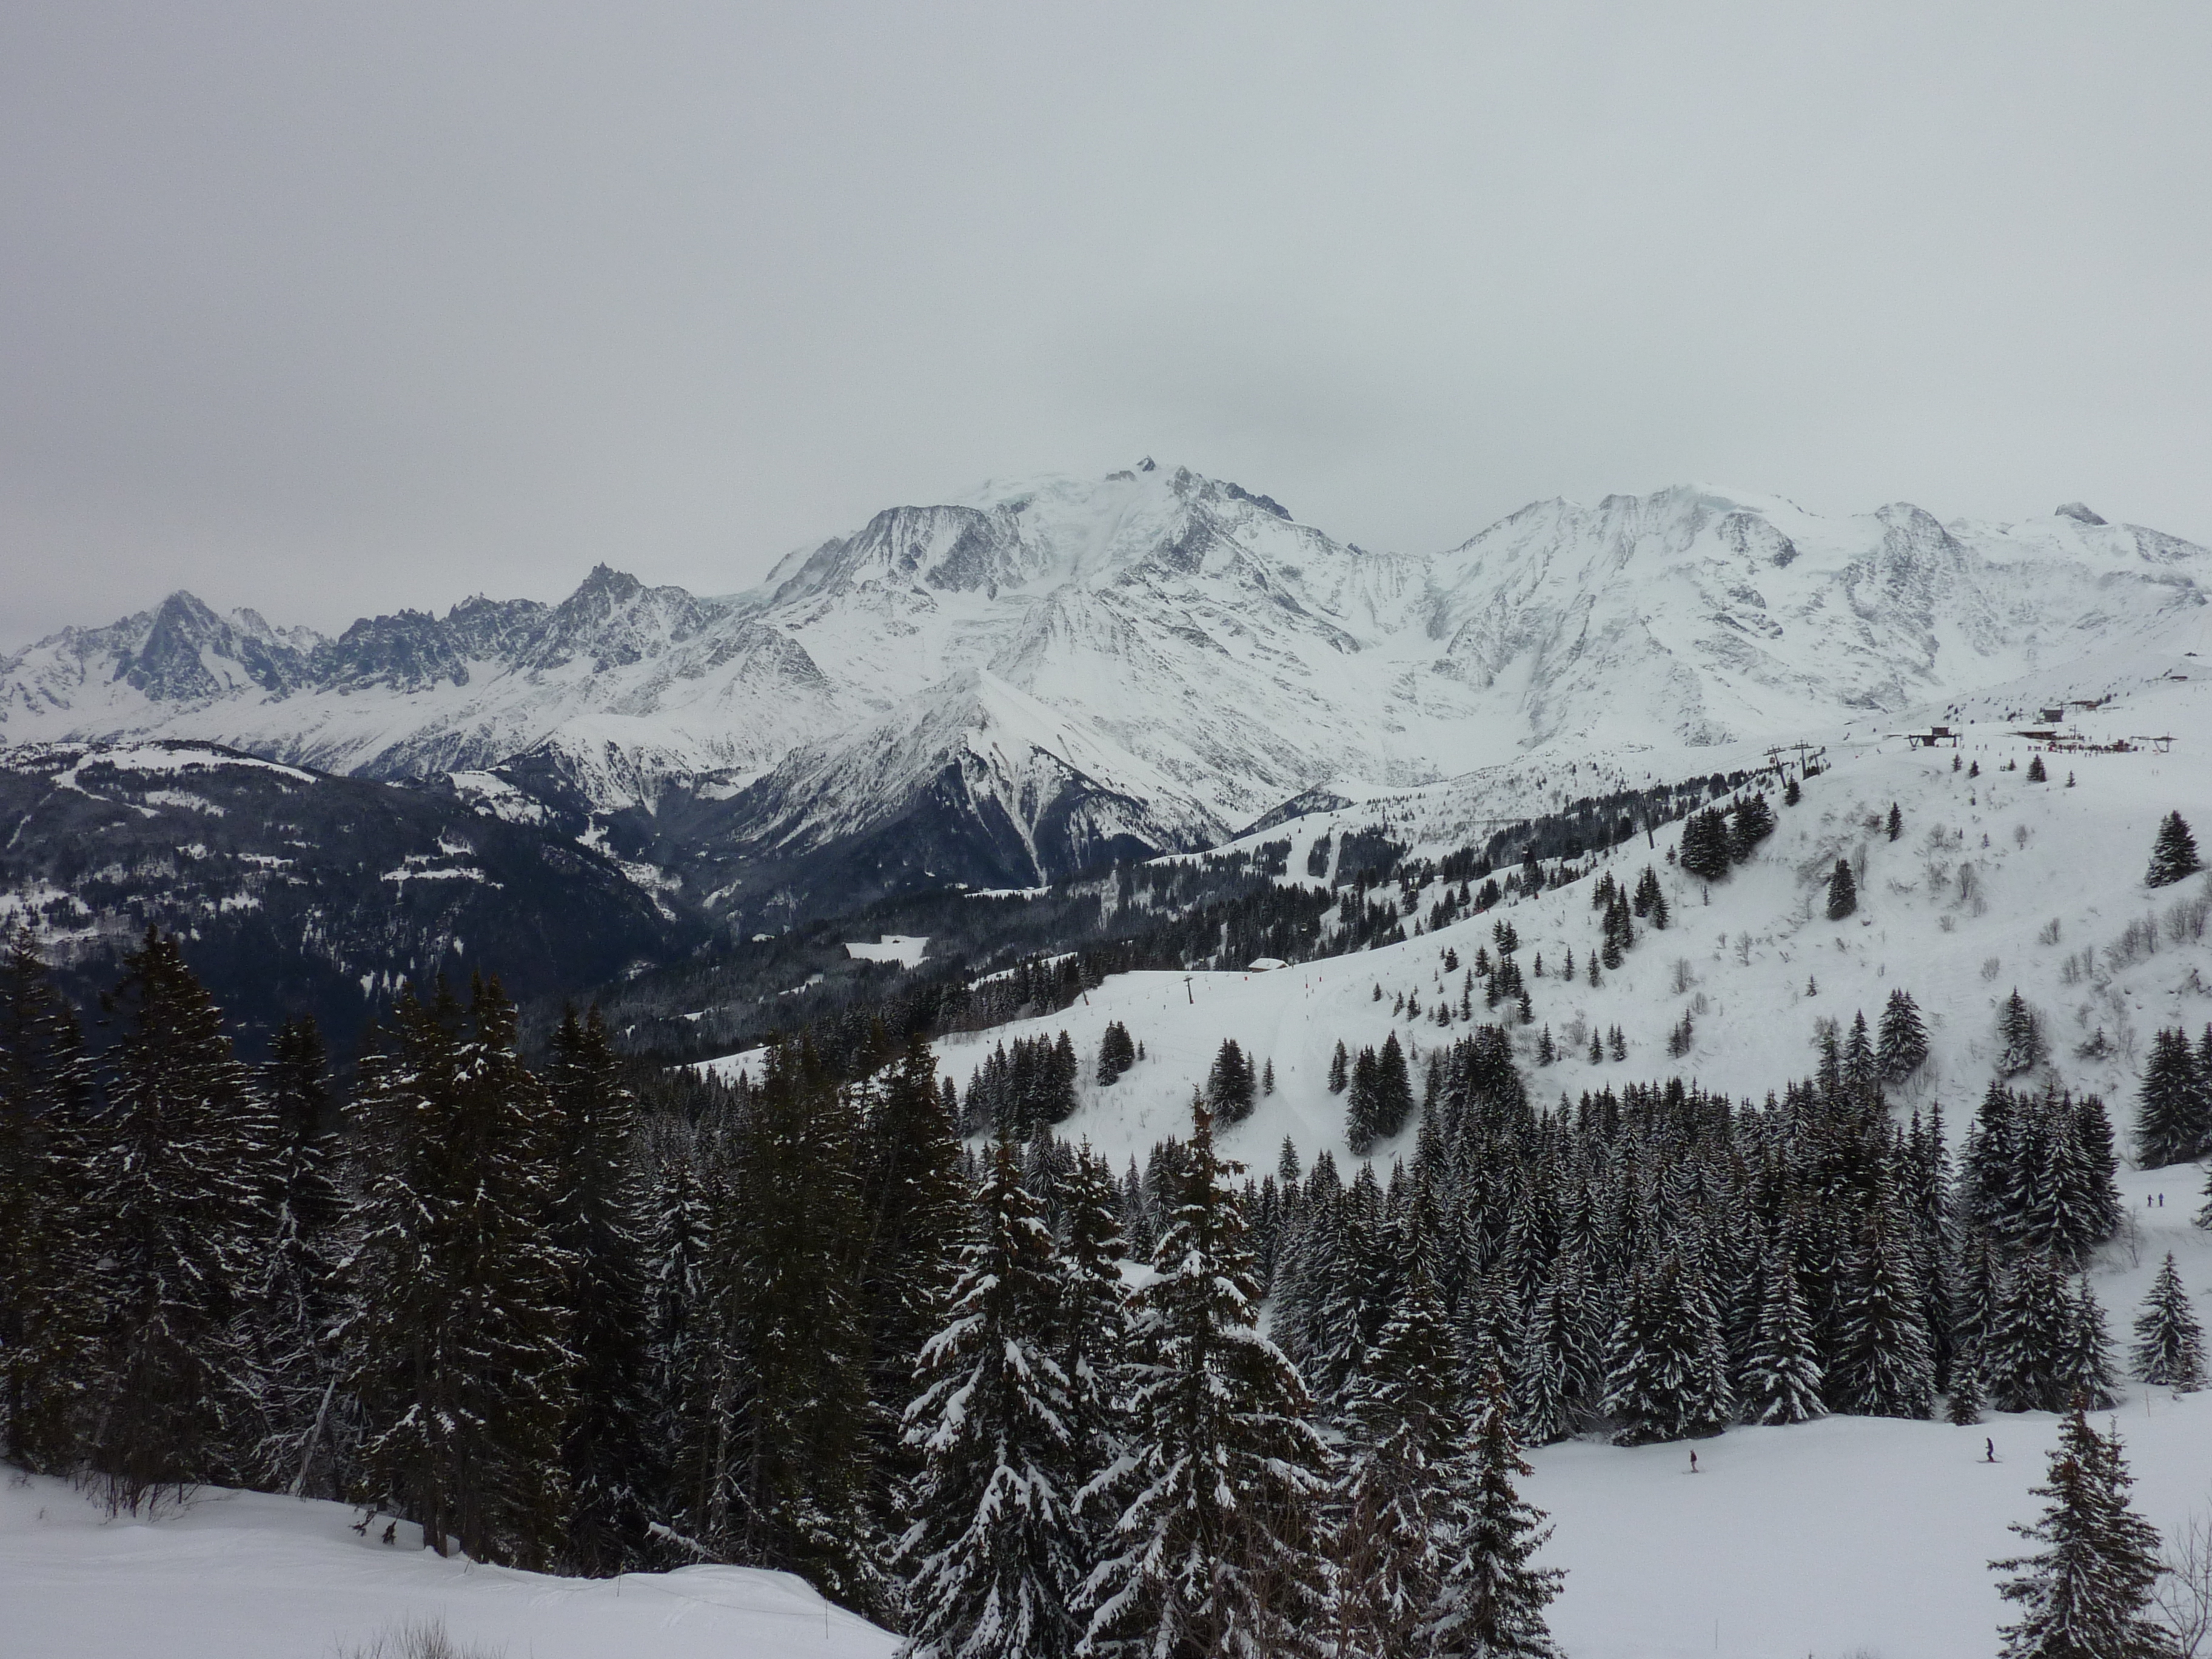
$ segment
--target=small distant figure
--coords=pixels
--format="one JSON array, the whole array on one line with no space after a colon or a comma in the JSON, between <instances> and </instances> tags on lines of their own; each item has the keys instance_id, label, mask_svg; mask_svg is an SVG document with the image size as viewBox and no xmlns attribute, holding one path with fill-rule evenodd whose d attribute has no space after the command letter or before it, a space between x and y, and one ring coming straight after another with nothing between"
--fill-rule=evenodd
<instances>
[{"instance_id":1,"label":"small distant figure","mask_svg":"<svg viewBox=\"0 0 2212 1659\"><path fill-rule=\"evenodd\" d=\"M2161 1193L2157 1195L2157 1207L2164 1207L2164 1194Z\"/></svg>"},{"instance_id":2,"label":"small distant figure","mask_svg":"<svg viewBox=\"0 0 2212 1659\"><path fill-rule=\"evenodd\" d=\"M396 1545L396 1519L387 1524L381 1535L381 1542L387 1546Z\"/></svg>"},{"instance_id":3,"label":"small distant figure","mask_svg":"<svg viewBox=\"0 0 2212 1659\"><path fill-rule=\"evenodd\" d=\"M1993 1438L1985 1437L1985 1462L1994 1465L1995 1460Z\"/></svg>"},{"instance_id":4,"label":"small distant figure","mask_svg":"<svg viewBox=\"0 0 2212 1659\"><path fill-rule=\"evenodd\" d=\"M362 1518L350 1528L359 1534L365 1536L368 1526L373 1519L373 1511L365 1511Z\"/></svg>"},{"instance_id":5,"label":"small distant figure","mask_svg":"<svg viewBox=\"0 0 2212 1659\"><path fill-rule=\"evenodd\" d=\"M1690 1472L1693 1474L1699 1473L1698 1453L1693 1449L1690 1453Z\"/></svg>"}]
</instances>

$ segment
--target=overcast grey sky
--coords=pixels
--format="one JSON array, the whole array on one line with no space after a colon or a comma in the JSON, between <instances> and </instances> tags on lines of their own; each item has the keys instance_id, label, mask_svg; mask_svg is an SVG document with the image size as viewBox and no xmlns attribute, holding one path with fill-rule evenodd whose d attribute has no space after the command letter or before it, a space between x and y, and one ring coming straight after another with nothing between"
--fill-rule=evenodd
<instances>
[{"instance_id":1,"label":"overcast grey sky","mask_svg":"<svg viewBox=\"0 0 2212 1659\"><path fill-rule=\"evenodd\" d=\"M2212 542L2212 7L2168 5L1513 6L1016 4L108 3L8 0L0 32L0 649L68 622L102 623L178 587L330 629L365 610L445 605L474 591L557 598L598 559L706 592L744 587L788 548L1000 475L1110 470L1149 452L1276 494L1301 517L1372 547L1447 546L1529 499L1725 481L1840 512L1910 498L1945 516L2021 517L2078 496L2106 513Z\"/></svg>"}]
</instances>

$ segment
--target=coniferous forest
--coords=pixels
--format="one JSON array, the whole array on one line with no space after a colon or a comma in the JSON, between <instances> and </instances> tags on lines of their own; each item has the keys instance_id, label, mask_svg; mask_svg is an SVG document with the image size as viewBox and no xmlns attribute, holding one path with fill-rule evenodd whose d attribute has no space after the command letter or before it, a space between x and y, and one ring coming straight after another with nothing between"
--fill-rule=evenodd
<instances>
[{"instance_id":1,"label":"coniferous forest","mask_svg":"<svg viewBox=\"0 0 2212 1659\"><path fill-rule=\"evenodd\" d=\"M1347 1169L1285 1142L1275 1169L1245 1171L1213 1139L1272 1081L1225 1042L1188 1128L1122 1171L1055 1136L1081 1070L1111 1087L1139 1047L1117 1024L1098 1054L1042 1038L995 1050L962 1091L920 1036L841 1053L802 1031L730 1085L620 1057L597 1010L568 1012L526 1060L515 1010L492 978L407 994L349 1064L333 1066L312 1022L284 1024L263 1061L245 1061L175 938L149 930L94 1008L72 1006L21 928L8 936L0 1024L0 1337L7 1456L24 1468L79 1477L124 1511L207 1482L346 1500L473 1559L587 1575L720 1560L787 1569L908 1637L915 1654L1543 1654L1559 1576L1534 1564L1546 1522L1517 1493L1521 1447L1589 1434L1636 1445L1842 1413L1908 1418L2110 1406L2122 1361L2080 1268L2120 1226L2112 1133L2100 1100L1990 1085L1951 1158L1939 1109L1899 1125L1884 1091L1926 1051L1911 997L1896 992L1878 1026L1822 1027L1817 1070L1753 1103L1668 1078L1547 1104L1533 1097L1503 1029L1476 1017L1474 969L1417 1071L1395 1036L1334 1066L1352 1146L1397 1151ZM2134 1322L2137 1374L2183 1389L2203 1380L2203 1334L2169 1267ZM2203 1128L2201 1056L2179 1036L2162 1039L2147 1090L2146 1134L2188 1156ZM1517 1020L1510 927L1479 964L1488 1010Z\"/></svg>"}]
</instances>

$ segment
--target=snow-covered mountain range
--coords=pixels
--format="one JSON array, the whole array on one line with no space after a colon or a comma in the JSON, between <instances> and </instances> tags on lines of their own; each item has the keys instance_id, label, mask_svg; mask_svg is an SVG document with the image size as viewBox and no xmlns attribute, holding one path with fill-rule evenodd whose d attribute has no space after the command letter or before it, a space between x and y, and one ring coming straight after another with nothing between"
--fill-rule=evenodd
<instances>
[{"instance_id":1,"label":"snow-covered mountain range","mask_svg":"<svg viewBox=\"0 0 2212 1659\"><path fill-rule=\"evenodd\" d=\"M1777 498L1688 486L1585 506L1538 501L1443 553L1374 553L1299 523L1265 495L1151 462L1108 477L992 486L966 502L885 510L857 532L792 555L751 592L707 599L600 568L560 605L474 599L441 617L411 611L358 621L337 638L271 625L251 610L221 617L185 592L107 627L68 629L0 661L0 740L196 738L322 769L388 778L484 770L580 817L627 817L626 850L685 872L692 899L728 906L822 881L1037 881L1111 855L1211 844L1304 793L1415 787L1545 754L1607 755L1662 775L1699 769L1698 750L1796 736L1932 706L2160 630L2205 605L2212 551L2074 506L2016 525L1944 522L1908 504L1824 519Z\"/></svg>"}]
</instances>

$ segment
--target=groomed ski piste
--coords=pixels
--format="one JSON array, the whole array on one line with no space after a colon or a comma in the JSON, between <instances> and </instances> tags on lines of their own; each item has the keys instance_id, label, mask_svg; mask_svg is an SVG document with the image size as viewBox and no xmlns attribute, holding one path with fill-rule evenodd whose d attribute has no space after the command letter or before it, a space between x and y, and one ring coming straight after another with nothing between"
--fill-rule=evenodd
<instances>
[{"instance_id":1,"label":"groomed ski piste","mask_svg":"<svg viewBox=\"0 0 2212 1659\"><path fill-rule=\"evenodd\" d=\"M2166 670L2115 675L2111 703L2068 716L2092 740L2173 734L2172 751L2045 753L2050 781L2027 782L2037 702L2073 686L2022 684L1959 707L1961 748L1909 749L1899 737L1828 734L1824 765L1752 860L1708 889L1667 861L1681 827L1618 848L1603 866L1629 884L1651 863L1674 912L1593 989L1583 969L1599 934L1590 878L1384 948L1267 971L1118 976L1064 1012L941 1042L943 1068L963 1086L993 1044L1066 1029L1084 1064L1080 1106L1058 1132L1126 1161L1187 1126L1189 1100L1224 1036L1275 1068L1277 1090L1224 1137L1227 1150L1264 1174L1287 1135L1304 1164L1325 1146L1344 1162L1343 1099L1325 1086L1334 1045L1378 1044L1395 1030L1421 1077L1428 1052L1472 1028L1392 1015L1400 994L1458 1000L1465 967L1501 919L1516 927L1534 1018L1515 1036L1535 1100L1677 1073L1754 1101L1814 1069L1815 1020L1877 1019L1892 988L1912 994L1929 1026L1930 1060L1893 1099L1900 1115L1941 1101L1954 1149L1993 1071L1997 1006L2015 988L2044 1020L2055 1082L2100 1093L2129 1151L2140 1067L2157 1029L2212 1023L2212 878L2149 890L2142 881L2159 818L2175 809L2212 834L2212 685ZM1555 1523L1543 1559L1569 1572L1551 1627L1574 1659L1955 1658L1994 1654L2004 1612L1986 1562L2018 1547L2007 1523L2033 1519L2057 1419L1993 1413L1975 1426L1839 1417L1790 1428L1740 1428L1696 1443L1626 1449L1589 1439L1534 1450L1524 1492ZM112 1520L65 1484L19 1480L0 1490L0 1647L60 1659L143 1651L186 1659L273 1659L343 1652L410 1619L441 1619L456 1641L514 1659L890 1655L896 1639L833 1607L791 1577L723 1566L586 1583L471 1565L350 1530L358 1511L270 1497L204 1492L174 1516ZM2129 1225L2098 1257L2092 1279L2120 1348L2157 1265L2172 1250L2193 1297L2212 1288L2212 1234L2195 1228L2201 1170L2123 1170ZM2145 1516L2165 1533L2212 1507L2212 1393L2181 1396L2130 1382L2115 1413ZM1101 1033L1117 1018L1145 1045L1146 1059L1110 1089L1089 1082ZM1320 833L1364 827L1373 811L1356 806L1250 838L1291 838L1291 881ZM1856 915L1826 919L1825 879L1838 857L1863 863ZM1590 1064L1588 1030L1620 1025L1627 1060ZM1678 1060L1665 1038L1688 1010L1694 1037ZM1548 1026L1562 1058L1539 1067L1534 1045ZM1903 821L1894 842L1883 823L1893 801ZM1411 1138L1376 1152L1385 1170Z\"/></svg>"}]
</instances>

